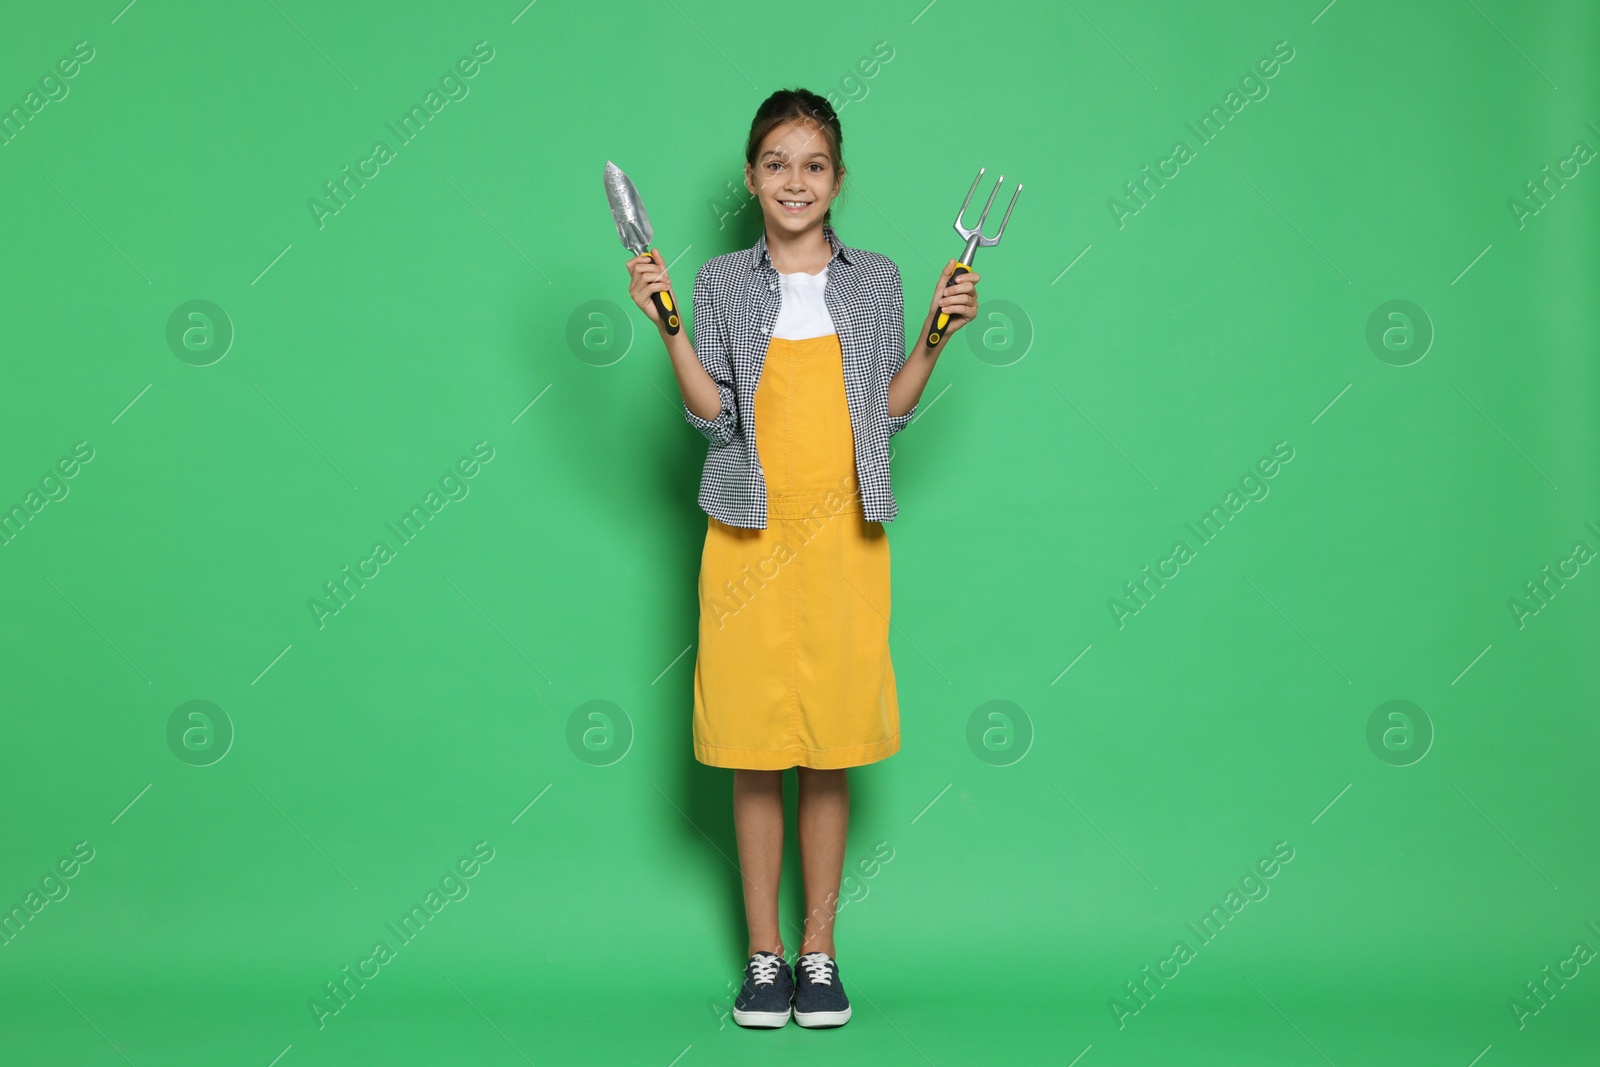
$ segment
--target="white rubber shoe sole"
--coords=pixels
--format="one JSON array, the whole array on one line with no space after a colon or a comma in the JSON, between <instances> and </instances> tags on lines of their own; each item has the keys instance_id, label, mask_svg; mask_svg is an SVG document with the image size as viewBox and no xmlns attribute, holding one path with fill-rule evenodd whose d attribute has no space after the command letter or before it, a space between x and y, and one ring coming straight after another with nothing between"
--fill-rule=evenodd
<instances>
[{"instance_id":1,"label":"white rubber shoe sole","mask_svg":"<svg viewBox=\"0 0 1600 1067\"><path fill-rule=\"evenodd\" d=\"M802 1027L821 1028L840 1026L847 1022L851 1016L851 1007L847 1006L843 1011L836 1011L801 1012L797 1010L792 1011L794 1020Z\"/></svg>"},{"instance_id":2,"label":"white rubber shoe sole","mask_svg":"<svg viewBox=\"0 0 1600 1067\"><path fill-rule=\"evenodd\" d=\"M792 1010L781 1012L755 1011L745 1011L735 1008L732 1012L733 1018L738 1025L749 1028L780 1028L787 1024L792 1014Z\"/></svg>"}]
</instances>

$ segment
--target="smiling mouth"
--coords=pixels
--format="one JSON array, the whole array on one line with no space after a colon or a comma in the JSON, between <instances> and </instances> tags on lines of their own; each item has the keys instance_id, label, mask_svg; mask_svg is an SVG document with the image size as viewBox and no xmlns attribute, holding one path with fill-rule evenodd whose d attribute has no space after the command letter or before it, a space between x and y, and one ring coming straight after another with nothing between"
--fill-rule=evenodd
<instances>
[{"instance_id":1,"label":"smiling mouth","mask_svg":"<svg viewBox=\"0 0 1600 1067\"><path fill-rule=\"evenodd\" d=\"M793 201L780 200L777 201L784 210L793 214L797 214L803 212L810 206L811 202Z\"/></svg>"}]
</instances>

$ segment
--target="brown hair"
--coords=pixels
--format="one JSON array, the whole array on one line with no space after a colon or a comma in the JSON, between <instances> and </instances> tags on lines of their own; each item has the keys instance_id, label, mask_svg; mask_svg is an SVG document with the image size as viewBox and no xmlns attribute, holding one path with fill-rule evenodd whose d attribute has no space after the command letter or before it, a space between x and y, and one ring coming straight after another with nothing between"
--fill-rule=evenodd
<instances>
[{"instance_id":1,"label":"brown hair","mask_svg":"<svg viewBox=\"0 0 1600 1067\"><path fill-rule=\"evenodd\" d=\"M754 167L761 144L771 130L787 121L804 120L817 124L825 135L836 172L842 174L844 170L842 155L842 131L837 114L827 99L803 88L778 90L772 94L759 106L750 130L746 154L747 164ZM824 224L831 225L831 204L824 216Z\"/></svg>"}]
</instances>

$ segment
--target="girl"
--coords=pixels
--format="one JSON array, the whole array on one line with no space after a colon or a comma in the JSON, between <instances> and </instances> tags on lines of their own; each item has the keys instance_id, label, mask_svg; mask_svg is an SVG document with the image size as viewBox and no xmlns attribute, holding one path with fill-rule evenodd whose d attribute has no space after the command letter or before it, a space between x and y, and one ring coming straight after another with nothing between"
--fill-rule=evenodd
<instances>
[{"instance_id":1,"label":"girl","mask_svg":"<svg viewBox=\"0 0 1600 1067\"><path fill-rule=\"evenodd\" d=\"M882 761L900 749L898 704L889 647L890 559L884 524L898 513L890 485L888 438L910 422L939 353L976 314L976 272L946 286L956 260L946 264L919 336L925 338L940 310L951 316L942 345L906 356L901 278L888 257L841 243L831 225L831 207L844 177L839 119L826 99L804 89L777 91L758 108L746 145L745 187L761 208L765 232L752 248L715 256L700 269L693 286L693 333L667 334L650 296L673 286L658 249L629 260L631 298L661 331L683 398L685 419L710 441L698 498L709 519L699 578L700 620L694 687L693 742L697 761L733 769L734 816L751 954L732 1015L744 1027L766 1027L843 1025L852 1013L835 964L834 922L849 823L846 768ZM799 835L808 911L794 973L785 958L777 911L783 837L782 773L797 766Z\"/></svg>"}]
</instances>

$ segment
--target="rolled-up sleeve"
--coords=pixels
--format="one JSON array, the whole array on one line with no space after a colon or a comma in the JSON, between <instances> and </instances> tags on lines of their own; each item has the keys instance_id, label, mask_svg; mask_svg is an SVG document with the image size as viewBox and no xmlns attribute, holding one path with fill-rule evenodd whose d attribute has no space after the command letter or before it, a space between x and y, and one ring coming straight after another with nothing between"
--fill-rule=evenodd
<instances>
[{"instance_id":1,"label":"rolled-up sleeve","mask_svg":"<svg viewBox=\"0 0 1600 1067\"><path fill-rule=\"evenodd\" d=\"M889 307L884 319L881 357L886 391L889 382L907 359L903 288L898 267L892 264L894 279ZM903 416L888 416L889 437L905 428L916 415L920 400Z\"/></svg>"},{"instance_id":2,"label":"rolled-up sleeve","mask_svg":"<svg viewBox=\"0 0 1600 1067\"><path fill-rule=\"evenodd\" d=\"M736 406L732 367L726 335L722 328L719 309L715 308L711 296L711 287L704 265L694 281L691 330L691 344L700 363L716 384L721 399L721 407L716 417L709 420L699 417L683 403L684 419L714 444L724 445L732 440Z\"/></svg>"}]
</instances>

